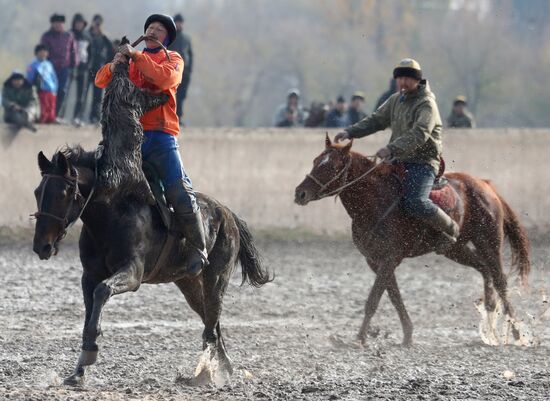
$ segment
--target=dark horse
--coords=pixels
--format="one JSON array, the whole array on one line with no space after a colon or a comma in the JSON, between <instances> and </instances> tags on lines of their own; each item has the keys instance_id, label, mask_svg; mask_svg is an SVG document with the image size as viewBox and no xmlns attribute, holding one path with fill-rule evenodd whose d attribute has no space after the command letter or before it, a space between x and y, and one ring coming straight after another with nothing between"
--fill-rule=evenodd
<instances>
[{"instance_id":1,"label":"dark horse","mask_svg":"<svg viewBox=\"0 0 550 401\"><path fill-rule=\"evenodd\" d=\"M199 193L197 198L202 213L209 264L197 278L186 275L186 243L168 231L157 208L150 206L152 196L142 171L140 149L143 133L139 118L144 112L165 102L168 96L146 94L128 80L128 64L121 63L116 66L103 103L102 116L103 140L101 153L85 152L79 147L67 148L56 153L51 161L39 152L38 162L43 179L35 191L38 207L33 248L41 259L48 259L57 251L57 247L70 225L80 217L83 223L79 244L81 261L83 266L82 287L86 312L83 333L82 350L74 372L65 380L65 384L79 384L84 378L86 367L95 363L98 351L97 338L99 334L102 309L111 296L129 291L137 291L142 283L175 283L183 294L191 307L201 318L204 324L203 343L206 359L217 358L220 369L212 371L208 365L197 372L197 382L225 380L232 374L232 367L226 352L219 321L222 308L222 299L237 262L241 264L243 281L259 287L271 280L269 273L263 268L251 234L245 223L226 207L208 196Z\"/></svg>"},{"instance_id":2,"label":"dark horse","mask_svg":"<svg viewBox=\"0 0 550 401\"><path fill-rule=\"evenodd\" d=\"M218 357L225 378L232 373L231 362L227 356L219 321L222 308L222 299L237 262L241 263L243 280L258 288L270 280L268 272L263 268L251 234L245 223L230 210L209 196L198 194L198 200L203 214L209 259L209 264L198 277L187 277L184 269L185 249L183 241L175 241L165 254L163 247L168 233L156 208L131 200L123 204L112 204L101 201L101 194L94 194L84 209L85 202L94 186L95 157L93 152L86 152L75 146L56 153L50 162L41 151L38 156L38 162L43 178L35 192L38 204L38 209L33 248L41 259L49 259L54 253L68 226L80 215L83 225L79 241L80 255L83 271L81 282L86 312L82 340L82 350L75 371L65 380L66 384L78 384L83 380L86 367L95 363L98 351L96 340L101 331L100 320L103 307L111 296L129 291L137 291L142 283L156 284L174 282L183 294L191 307L201 318L204 324L203 339L203 349L211 355ZM204 371L200 380L209 379L212 372ZM160 269L155 269L159 259L163 259Z\"/></svg>"},{"instance_id":3,"label":"dark horse","mask_svg":"<svg viewBox=\"0 0 550 401\"><path fill-rule=\"evenodd\" d=\"M397 207L400 197L401 183L395 172L397 167L387 164L378 164L373 160L351 150L352 142L345 145L332 144L327 134L326 149L313 161L313 169L295 190L295 202L301 205L332 195L339 195L343 205L352 220L353 243L365 257L369 266L376 274L375 282L366 302L364 318L358 336L361 343L365 343L371 319L375 313L381 297L386 290L399 316L404 334L403 344L411 345L413 326L402 299L395 276L395 270L404 258L419 256L433 251L437 233L407 216ZM484 281L484 303L489 319L495 319L496 301L494 295L495 289L501 299L504 311L511 323L515 340L519 340L519 330L515 324L513 309L507 297L507 280L503 271L502 252L505 236L510 242L513 262L525 285L530 270L529 245L526 233L514 212L489 182L463 173L447 173L446 177L460 205L450 215L460 226L460 235L456 244L445 253L446 257L461 264L472 267L481 273ZM486 335L490 343L499 343L493 326Z\"/></svg>"}]
</instances>

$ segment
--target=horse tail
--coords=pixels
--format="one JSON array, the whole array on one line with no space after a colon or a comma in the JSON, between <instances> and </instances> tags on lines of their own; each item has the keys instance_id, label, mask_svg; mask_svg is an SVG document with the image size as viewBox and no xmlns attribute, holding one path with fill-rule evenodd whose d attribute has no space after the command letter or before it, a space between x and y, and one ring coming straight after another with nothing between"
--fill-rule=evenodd
<instances>
[{"instance_id":1,"label":"horse tail","mask_svg":"<svg viewBox=\"0 0 550 401\"><path fill-rule=\"evenodd\" d=\"M507 237L511 247L512 265L520 277L521 283L524 287L528 287L528 277L531 268L530 261L530 247L527 233L523 226L521 225L517 216L505 200L499 195L499 198L503 206L504 212L504 232L506 237Z\"/></svg>"},{"instance_id":2,"label":"horse tail","mask_svg":"<svg viewBox=\"0 0 550 401\"><path fill-rule=\"evenodd\" d=\"M238 255L242 270L242 286L247 280L250 285L258 288L267 283L273 281L274 278L270 276L269 271L262 266L262 260L258 250L255 245L253 237L246 223L235 214L233 212L233 216L239 232L240 242L240 246Z\"/></svg>"}]
</instances>

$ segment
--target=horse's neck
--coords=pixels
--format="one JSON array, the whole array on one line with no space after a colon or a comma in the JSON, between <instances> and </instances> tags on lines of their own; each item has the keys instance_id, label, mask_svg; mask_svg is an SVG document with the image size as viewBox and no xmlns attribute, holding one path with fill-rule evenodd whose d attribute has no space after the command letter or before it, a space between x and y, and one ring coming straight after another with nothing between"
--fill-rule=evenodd
<instances>
[{"instance_id":1,"label":"horse's neck","mask_svg":"<svg viewBox=\"0 0 550 401\"><path fill-rule=\"evenodd\" d=\"M357 179L358 181L342 191L340 195L341 200L344 207L354 222L361 222L369 226L375 225L387 210L398 198L398 191L395 180L391 175L390 166L381 166L374 168L375 163L365 157L358 154L352 154L352 161L346 182L349 183ZM365 174L364 178L360 177Z\"/></svg>"}]
</instances>

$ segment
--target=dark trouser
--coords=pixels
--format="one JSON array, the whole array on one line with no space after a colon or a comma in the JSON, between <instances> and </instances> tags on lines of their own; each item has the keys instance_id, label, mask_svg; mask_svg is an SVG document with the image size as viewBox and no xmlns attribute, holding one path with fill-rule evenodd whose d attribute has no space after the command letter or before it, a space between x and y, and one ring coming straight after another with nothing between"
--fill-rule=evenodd
<instances>
[{"instance_id":1,"label":"dark trouser","mask_svg":"<svg viewBox=\"0 0 550 401\"><path fill-rule=\"evenodd\" d=\"M435 172L429 164L403 163L407 173L403 185L404 194L401 200L401 206L404 211L412 217L423 219L433 216L437 212L438 208L429 198L430 193L435 179Z\"/></svg>"},{"instance_id":2,"label":"dark trouser","mask_svg":"<svg viewBox=\"0 0 550 401\"><path fill-rule=\"evenodd\" d=\"M177 114L180 119L183 117L183 104L186 98L188 88L190 81L190 76L184 72L181 83L178 87L176 95L176 110Z\"/></svg>"},{"instance_id":3,"label":"dark trouser","mask_svg":"<svg viewBox=\"0 0 550 401\"><path fill-rule=\"evenodd\" d=\"M92 69L88 78L87 87L92 86L93 90L91 107L90 112L90 116L89 118L91 123L95 123L100 120L101 110L101 106L103 95L103 88L98 88L95 84L95 77L97 70Z\"/></svg>"},{"instance_id":4,"label":"dark trouser","mask_svg":"<svg viewBox=\"0 0 550 401\"><path fill-rule=\"evenodd\" d=\"M198 211L198 206L190 178L187 175L184 169L178 149L178 144L175 136L159 131L145 131L145 140L141 147L143 160L153 165L158 173L165 189L165 193L171 195L169 200L177 213L183 215L188 215Z\"/></svg>"},{"instance_id":5,"label":"dark trouser","mask_svg":"<svg viewBox=\"0 0 550 401\"><path fill-rule=\"evenodd\" d=\"M66 96L67 96L70 87L71 81L71 77L72 69L68 67L66 67L59 69L55 69L58 81L58 89L56 103L56 115L62 118L64 116Z\"/></svg>"},{"instance_id":6,"label":"dark trouser","mask_svg":"<svg viewBox=\"0 0 550 401\"><path fill-rule=\"evenodd\" d=\"M74 112L73 119L82 119L86 104L87 92L87 64L80 64L76 71L76 75L75 79L76 83L76 99Z\"/></svg>"}]
</instances>

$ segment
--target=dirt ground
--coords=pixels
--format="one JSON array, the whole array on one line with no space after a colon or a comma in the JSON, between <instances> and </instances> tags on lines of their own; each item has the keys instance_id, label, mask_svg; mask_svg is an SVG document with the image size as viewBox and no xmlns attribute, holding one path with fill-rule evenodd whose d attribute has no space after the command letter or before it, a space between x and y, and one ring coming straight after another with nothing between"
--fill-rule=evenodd
<instances>
[{"instance_id":1,"label":"dirt ground","mask_svg":"<svg viewBox=\"0 0 550 401\"><path fill-rule=\"evenodd\" d=\"M201 353L201 324L174 285L144 285L138 292L114 297L107 306L104 315L99 360L92 370L84 387L74 389L61 386L62 378L70 373L78 357L83 316L83 306L79 287L80 267L76 245L66 245L53 260L42 262L33 254L29 242L0 246L0 400L7 400L272 400L399 400L404 399L541 400L550 398L550 315L545 290L550 290L550 283L545 271L550 259L549 242L540 241L533 246L533 271L531 275L531 293L522 297L512 288L511 295L519 317L526 319L540 342L536 347L499 346L490 347L483 344L478 333L480 317L473 304L482 294L482 281L478 273L434 255L407 261L397 270L398 280L415 327L413 348L400 347L402 333L398 318L385 295L373 322L381 331L364 349L357 348L354 341L361 319L364 302L374 277L349 240L309 239L305 241L263 238L259 243L267 265L276 271L276 281L262 288L239 287L240 274L236 274L226 296L222 321L229 353L233 360L235 371L231 384L218 388L214 386L194 387L175 382L177 375L192 376Z\"/></svg>"}]
</instances>

